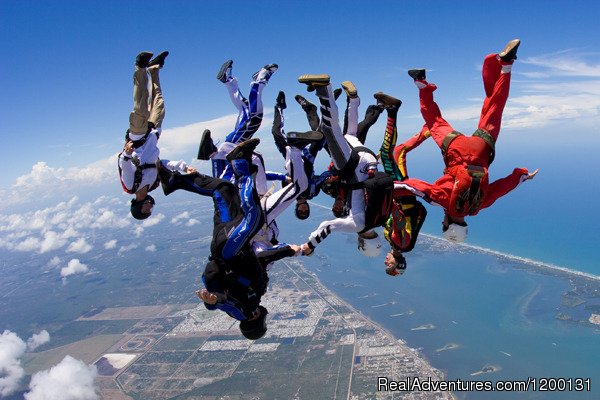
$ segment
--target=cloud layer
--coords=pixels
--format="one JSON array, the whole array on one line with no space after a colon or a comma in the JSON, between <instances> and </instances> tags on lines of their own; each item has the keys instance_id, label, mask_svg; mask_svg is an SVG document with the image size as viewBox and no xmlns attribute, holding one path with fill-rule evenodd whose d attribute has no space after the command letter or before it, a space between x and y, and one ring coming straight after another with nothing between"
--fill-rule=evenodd
<instances>
[{"instance_id":1,"label":"cloud layer","mask_svg":"<svg viewBox=\"0 0 600 400\"><path fill-rule=\"evenodd\" d=\"M50 336L46 330L44 330L34 335L25 342L13 332L6 330L0 336L0 397L8 396L13 393L19 388L20 382L24 375L24 371L21 365L21 359L25 351L33 351L38 347L46 343L50 340Z\"/></svg>"}]
</instances>

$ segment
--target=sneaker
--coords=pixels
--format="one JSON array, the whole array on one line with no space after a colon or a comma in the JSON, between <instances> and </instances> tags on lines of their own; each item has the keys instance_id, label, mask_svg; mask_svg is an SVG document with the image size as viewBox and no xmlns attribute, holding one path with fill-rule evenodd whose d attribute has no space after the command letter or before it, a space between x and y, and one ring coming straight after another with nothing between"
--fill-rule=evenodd
<instances>
[{"instance_id":1,"label":"sneaker","mask_svg":"<svg viewBox=\"0 0 600 400\"><path fill-rule=\"evenodd\" d=\"M341 85L344 90L349 98L356 98L357 96L357 90L354 84L350 81L343 81Z\"/></svg>"},{"instance_id":2,"label":"sneaker","mask_svg":"<svg viewBox=\"0 0 600 400\"><path fill-rule=\"evenodd\" d=\"M330 76L326 74L307 74L301 75L298 79L298 83L303 83L307 85L307 91L314 91L316 86L327 86L330 82Z\"/></svg>"},{"instance_id":3,"label":"sneaker","mask_svg":"<svg viewBox=\"0 0 600 400\"><path fill-rule=\"evenodd\" d=\"M402 103L401 100L398 99L386 94L381 92L378 92L374 94L374 98L377 100L377 104L382 107L386 109L391 109L396 108L396 109L400 107Z\"/></svg>"},{"instance_id":4,"label":"sneaker","mask_svg":"<svg viewBox=\"0 0 600 400\"><path fill-rule=\"evenodd\" d=\"M227 60L221 67L217 75L217 79L222 82L225 83L229 80L231 79L232 66L233 62L232 60Z\"/></svg>"},{"instance_id":5,"label":"sneaker","mask_svg":"<svg viewBox=\"0 0 600 400\"><path fill-rule=\"evenodd\" d=\"M341 94L342 93L342 89L340 88L335 88L337 89L334 89L333 93L334 95L334 99L337 100Z\"/></svg>"},{"instance_id":6,"label":"sneaker","mask_svg":"<svg viewBox=\"0 0 600 400\"><path fill-rule=\"evenodd\" d=\"M509 41L504 48L500 53L498 53L499 58L504 62L509 62L513 61L517 59L517 51L520 44L520 40L519 39L516 39Z\"/></svg>"},{"instance_id":7,"label":"sneaker","mask_svg":"<svg viewBox=\"0 0 600 400\"><path fill-rule=\"evenodd\" d=\"M164 66L164 62L169 53L168 51L164 51L160 53L155 57L148 63L148 67L149 67L156 65L158 65L160 69Z\"/></svg>"},{"instance_id":8,"label":"sneaker","mask_svg":"<svg viewBox=\"0 0 600 400\"><path fill-rule=\"evenodd\" d=\"M135 65L140 68L145 68L147 67L149 62L153 55L153 53L143 51L138 54L136 58Z\"/></svg>"},{"instance_id":9,"label":"sneaker","mask_svg":"<svg viewBox=\"0 0 600 400\"><path fill-rule=\"evenodd\" d=\"M278 95L276 99L276 106L282 110L286 109L287 105L286 106L285 94L283 91L279 91Z\"/></svg>"},{"instance_id":10,"label":"sneaker","mask_svg":"<svg viewBox=\"0 0 600 400\"><path fill-rule=\"evenodd\" d=\"M278 65L276 64L267 64L257 72L252 75L252 79L255 81L268 81L274 72L278 70Z\"/></svg>"},{"instance_id":11,"label":"sneaker","mask_svg":"<svg viewBox=\"0 0 600 400\"><path fill-rule=\"evenodd\" d=\"M416 81L421 81L426 79L426 70L424 69L412 69L408 71L408 75L414 79Z\"/></svg>"},{"instance_id":12,"label":"sneaker","mask_svg":"<svg viewBox=\"0 0 600 400\"><path fill-rule=\"evenodd\" d=\"M232 151L227 154L226 159L230 162L237 159L243 159L249 162L251 162L252 155L254 150L260 142L260 139L256 138L252 138L238 144Z\"/></svg>"},{"instance_id":13,"label":"sneaker","mask_svg":"<svg viewBox=\"0 0 600 400\"><path fill-rule=\"evenodd\" d=\"M288 132L286 136L288 145L296 147L301 149L308 145L319 141L323 139L323 133L316 131L308 131L306 132Z\"/></svg>"},{"instance_id":14,"label":"sneaker","mask_svg":"<svg viewBox=\"0 0 600 400\"><path fill-rule=\"evenodd\" d=\"M217 149L212 140L210 130L206 129L203 133L199 147L197 159L202 160L209 160L211 155L217 151Z\"/></svg>"}]
</instances>

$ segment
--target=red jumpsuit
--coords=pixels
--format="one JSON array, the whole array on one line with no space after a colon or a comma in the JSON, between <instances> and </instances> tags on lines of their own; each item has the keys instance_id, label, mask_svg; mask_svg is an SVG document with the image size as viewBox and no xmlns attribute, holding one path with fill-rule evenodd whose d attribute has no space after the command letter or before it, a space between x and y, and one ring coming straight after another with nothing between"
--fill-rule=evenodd
<instances>
[{"instance_id":1,"label":"red jumpsuit","mask_svg":"<svg viewBox=\"0 0 600 400\"><path fill-rule=\"evenodd\" d=\"M446 166L443 176L432 184L416 179L410 178L395 184L395 195L415 194L430 202L435 203L443 207L450 217L462 217L476 214L482 209L490 206L499 198L517 187L528 176L528 169L517 168L509 175L492 183L488 182L487 170L492 160L493 149L481 136L467 136L459 134L445 145L444 141L450 133L458 134L442 116L440 110L433 97L433 92L438 88L433 84L422 81L428 85L419 90L421 112L425 122L423 129L409 140L394 149L394 158L397 162L401 172L406 171L406 153L416 147L426 139L431 136L442 150L447 146L444 156ZM501 62L495 53L485 57L482 73L486 96L483 105L477 132L483 132L493 146L499 135L502 113L508 97L510 85L510 71L502 73L502 66L513 64ZM479 173L476 196L470 188L474 177L469 171L475 170Z\"/></svg>"}]
</instances>

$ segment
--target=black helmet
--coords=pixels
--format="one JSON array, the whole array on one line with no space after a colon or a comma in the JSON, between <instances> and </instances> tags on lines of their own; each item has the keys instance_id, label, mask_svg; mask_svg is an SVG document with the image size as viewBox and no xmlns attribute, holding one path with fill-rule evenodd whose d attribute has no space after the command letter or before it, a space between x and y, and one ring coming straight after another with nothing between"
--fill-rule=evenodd
<instances>
[{"instance_id":1,"label":"black helmet","mask_svg":"<svg viewBox=\"0 0 600 400\"><path fill-rule=\"evenodd\" d=\"M295 210L295 214L298 219L303 220L309 218L310 214L310 207L307 201L306 200L302 201L296 202ZM299 206L303 204L305 204L307 208L306 207L306 211L301 211L299 210Z\"/></svg>"},{"instance_id":2,"label":"black helmet","mask_svg":"<svg viewBox=\"0 0 600 400\"><path fill-rule=\"evenodd\" d=\"M259 306L260 314L258 318L251 320L244 320L240 322L239 326L240 330L244 337L250 340L256 340L264 336L267 331L266 318L268 312L266 308L262 306Z\"/></svg>"},{"instance_id":3,"label":"black helmet","mask_svg":"<svg viewBox=\"0 0 600 400\"><path fill-rule=\"evenodd\" d=\"M148 195L142 200L138 201L134 199L131 200L131 204L130 209L131 214L134 218L139 220L143 220L149 217L152 213L142 213L142 209L143 205L149 202L154 205L155 202L152 196Z\"/></svg>"}]
</instances>

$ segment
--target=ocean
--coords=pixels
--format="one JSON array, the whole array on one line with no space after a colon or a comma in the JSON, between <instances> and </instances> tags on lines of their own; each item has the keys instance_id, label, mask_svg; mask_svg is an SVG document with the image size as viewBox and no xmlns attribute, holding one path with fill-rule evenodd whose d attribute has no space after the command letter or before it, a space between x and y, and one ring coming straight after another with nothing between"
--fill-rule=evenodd
<instances>
[{"instance_id":1,"label":"ocean","mask_svg":"<svg viewBox=\"0 0 600 400\"><path fill-rule=\"evenodd\" d=\"M413 347L420 350L433 366L445 372L448 380L526 380L530 378L590 378L592 392L532 392L522 393L456 392L458 399L488 399L501 398L530 399L598 399L600 376L600 326L588 322L593 313L600 314L600 278L556 268L539 262L470 246L458 246L429 235L422 235L415 249L407 255L408 267L404 276L390 277L384 273L383 258L370 259L360 256L356 248L356 235L333 233L318 247L314 256L303 258L306 267L317 274L324 284L361 312ZM327 217L328 210L313 206L310 221L319 221ZM280 238L301 241L304 237L295 228L293 233L283 230ZM279 225L297 227L300 222L291 222Z\"/></svg>"}]
</instances>

